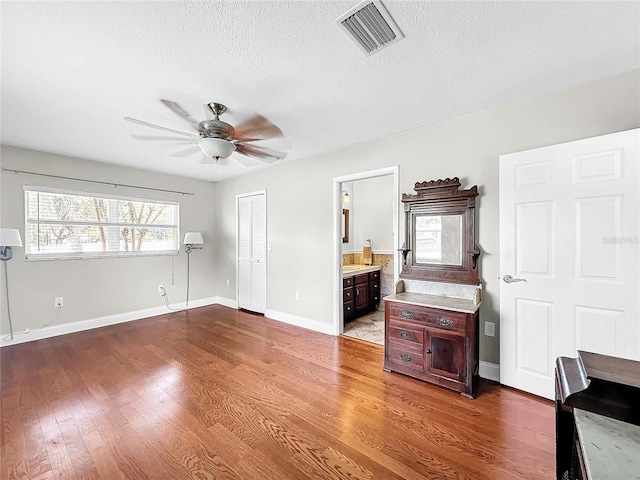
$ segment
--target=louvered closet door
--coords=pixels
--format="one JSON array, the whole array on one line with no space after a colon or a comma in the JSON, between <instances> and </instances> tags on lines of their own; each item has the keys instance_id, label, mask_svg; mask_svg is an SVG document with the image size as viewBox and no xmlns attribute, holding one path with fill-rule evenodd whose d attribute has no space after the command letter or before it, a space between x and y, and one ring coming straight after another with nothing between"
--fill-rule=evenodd
<instances>
[{"instance_id":1,"label":"louvered closet door","mask_svg":"<svg viewBox=\"0 0 640 480\"><path fill-rule=\"evenodd\" d=\"M238 293L239 307L248 310L264 314L266 307L266 197L264 193L253 195L238 198Z\"/></svg>"}]
</instances>

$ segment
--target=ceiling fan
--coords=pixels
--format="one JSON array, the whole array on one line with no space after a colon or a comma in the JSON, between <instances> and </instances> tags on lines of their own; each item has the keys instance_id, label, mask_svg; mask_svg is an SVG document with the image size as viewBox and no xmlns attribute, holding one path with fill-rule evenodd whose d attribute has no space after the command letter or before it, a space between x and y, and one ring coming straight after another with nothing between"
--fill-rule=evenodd
<instances>
[{"instance_id":1,"label":"ceiling fan","mask_svg":"<svg viewBox=\"0 0 640 480\"><path fill-rule=\"evenodd\" d=\"M282 159L286 156L285 152L271 149L251 143L284 137L282 131L275 125L261 115L255 115L239 124L235 127L219 119L219 116L227 111L227 106L213 102L206 105L214 117L198 122L178 104L172 101L161 99L162 103L188 123L197 133L185 132L147 122L130 117L123 117L126 121L173 133L181 137L131 135L136 139L147 140L167 140L182 143L197 144L171 156L184 157L200 151L205 155L202 163L217 163L222 159L226 159L234 152L263 162L270 163ZM240 157L234 157L243 164L248 166L253 164Z\"/></svg>"}]
</instances>

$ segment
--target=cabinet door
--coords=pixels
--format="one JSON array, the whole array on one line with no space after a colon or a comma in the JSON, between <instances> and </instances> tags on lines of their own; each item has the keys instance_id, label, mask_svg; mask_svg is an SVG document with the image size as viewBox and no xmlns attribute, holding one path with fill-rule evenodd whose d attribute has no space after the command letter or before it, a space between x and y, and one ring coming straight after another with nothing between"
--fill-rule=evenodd
<instances>
[{"instance_id":1,"label":"cabinet door","mask_svg":"<svg viewBox=\"0 0 640 480\"><path fill-rule=\"evenodd\" d=\"M432 329L426 329L425 354L425 361L427 369L431 374L461 382L465 382L466 371L465 338L464 336Z\"/></svg>"},{"instance_id":2,"label":"cabinet door","mask_svg":"<svg viewBox=\"0 0 640 480\"><path fill-rule=\"evenodd\" d=\"M356 300L355 298L356 306L356 310L368 309L369 305L369 296L368 281L367 283L357 284L355 288L356 292Z\"/></svg>"}]
</instances>

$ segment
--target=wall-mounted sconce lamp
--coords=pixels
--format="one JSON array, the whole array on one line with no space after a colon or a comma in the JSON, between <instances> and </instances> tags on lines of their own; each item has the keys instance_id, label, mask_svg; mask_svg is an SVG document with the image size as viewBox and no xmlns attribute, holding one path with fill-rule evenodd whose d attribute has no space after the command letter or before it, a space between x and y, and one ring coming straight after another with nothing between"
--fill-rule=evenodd
<instances>
[{"instance_id":1,"label":"wall-mounted sconce lamp","mask_svg":"<svg viewBox=\"0 0 640 480\"><path fill-rule=\"evenodd\" d=\"M0 260L2 260L4 265L5 285L6 293L7 309L10 332L9 340L13 340L13 333L10 307L10 303L8 281L7 264L5 262L11 259L13 255L12 247L21 247L22 243L19 231L16 229L0 229Z\"/></svg>"},{"instance_id":2,"label":"wall-mounted sconce lamp","mask_svg":"<svg viewBox=\"0 0 640 480\"><path fill-rule=\"evenodd\" d=\"M349 203L350 201L350 197L347 191L345 190L343 190L342 195L343 193L342 201L343 199L343 203Z\"/></svg>"},{"instance_id":3,"label":"wall-mounted sconce lamp","mask_svg":"<svg viewBox=\"0 0 640 480\"><path fill-rule=\"evenodd\" d=\"M201 232L186 232L184 238L185 250L187 254L187 278L186 295L185 310L188 309L189 294L190 276L190 253L195 249L202 249L204 242Z\"/></svg>"}]
</instances>

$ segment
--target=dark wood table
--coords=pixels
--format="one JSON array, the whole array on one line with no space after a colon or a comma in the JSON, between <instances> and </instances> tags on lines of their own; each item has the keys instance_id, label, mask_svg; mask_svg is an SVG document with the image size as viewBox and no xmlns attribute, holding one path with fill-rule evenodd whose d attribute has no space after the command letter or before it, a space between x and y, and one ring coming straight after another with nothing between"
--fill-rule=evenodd
<instances>
[{"instance_id":1,"label":"dark wood table","mask_svg":"<svg viewBox=\"0 0 640 480\"><path fill-rule=\"evenodd\" d=\"M588 478L584 464L584 456L581 451L580 443L577 437L574 413L575 408L636 425L640 425L640 362L636 361L587 352L578 351L578 358L559 357L556 361L556 476L557 480Z\"/></svg>"}]
</instances>

